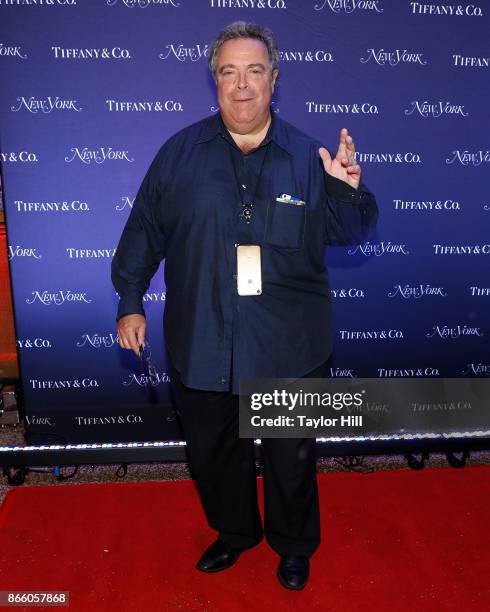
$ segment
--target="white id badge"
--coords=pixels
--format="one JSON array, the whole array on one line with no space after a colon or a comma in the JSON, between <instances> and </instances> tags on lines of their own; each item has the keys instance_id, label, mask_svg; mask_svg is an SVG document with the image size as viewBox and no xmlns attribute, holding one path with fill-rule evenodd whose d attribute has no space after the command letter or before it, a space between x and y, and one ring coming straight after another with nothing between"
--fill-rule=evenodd
<instances>
[{"instance_id":1,"label":"white id badge","mask_svg":"<svg viewBox=\"0 0 490 612\"><path fill-rule=\"evenodd\" d=\"M239 245L237 248L237 287L238 295L243 296L258 295L262 293L261 266L261 254L259 245Z\"/></svg>"}]
</instances>

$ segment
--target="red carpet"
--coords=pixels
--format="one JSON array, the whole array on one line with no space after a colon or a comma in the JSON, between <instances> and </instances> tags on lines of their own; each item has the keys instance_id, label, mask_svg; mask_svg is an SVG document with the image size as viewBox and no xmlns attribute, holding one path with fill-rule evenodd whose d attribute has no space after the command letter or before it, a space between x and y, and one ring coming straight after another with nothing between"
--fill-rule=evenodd
<instances>
[{"instance_id":1,"label":"red carpet","mask_svg":"<svg viewBox=\"0 0 490 612\"><path fill-rule=\"evenodd\" d=\"M278 584L275 574L278 558L265 542L243 554L235 566L218 574L204 575L192 567L204 548L214 539L214 533L205 525L193 481L23 487L9 492L0 510L0 590L69 590L71 611L141 611L194 610L228 612L236 610L318 610L332 612L398 612L485 611L490 609L490 568L489 535L490 467L470 467L459 470L451 468L378 472L370 474L338 473L319 476L322 513L322 545L312 559L311 578L303 592L288 591Z\"/></svg>"}]
</instances>

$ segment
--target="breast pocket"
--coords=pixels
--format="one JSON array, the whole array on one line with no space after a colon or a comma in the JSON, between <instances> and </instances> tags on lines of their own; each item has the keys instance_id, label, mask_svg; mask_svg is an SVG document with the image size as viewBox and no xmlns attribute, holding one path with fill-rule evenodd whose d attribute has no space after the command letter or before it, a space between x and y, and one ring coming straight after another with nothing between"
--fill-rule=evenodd
<instances>
[{"instance_id":1,"label":"breast pocket","mask_svg":"<svg viewBox=\"0 0 490 612\"><path fill-rule=\"evenodd\" d=\"M269 202L267 214L265 233L265 242L280 247L295 249L303 248L305 228L305 205L297 205L284 203L274 200Z\"/></svg>"}]
</instances>

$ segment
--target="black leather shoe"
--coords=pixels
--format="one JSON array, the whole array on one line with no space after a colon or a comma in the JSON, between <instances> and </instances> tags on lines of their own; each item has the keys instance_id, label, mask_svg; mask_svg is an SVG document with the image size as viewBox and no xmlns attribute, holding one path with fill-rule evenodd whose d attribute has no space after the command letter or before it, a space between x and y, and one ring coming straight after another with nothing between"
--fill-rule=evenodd
<instances>
[{"instance_id":1,"label":"black leather shoe","mask_svg":"<svg viewBox=\"0 0 490 612\"><path fill-rule=\"evenodd\" d=\"M209 573L216 572L229 568L237 561L244 549L235 549L225 542L219 539L218 539L208 547L201 557L196 566L198 570Z\"/></svg>"},{"instance_id":2,"label":"black leather shoe","mask_svg":"<svg viewBox=\"0 0 490 612\"><path fill-rule=\"evenodd\" d=\"M282 556L277 572L277 576L280 582L284 587L289 589L300 590L304 588L307 582L309 575L309 557L291 555Z\"/></svg>"}]
</instances>

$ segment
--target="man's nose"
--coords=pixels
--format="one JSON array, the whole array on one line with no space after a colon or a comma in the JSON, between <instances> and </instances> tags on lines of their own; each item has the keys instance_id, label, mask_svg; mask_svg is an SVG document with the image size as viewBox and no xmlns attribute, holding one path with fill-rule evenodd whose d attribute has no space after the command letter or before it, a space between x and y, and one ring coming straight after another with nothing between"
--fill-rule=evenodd
<instances>
[{"instance_id":1,"label":"man's nose","mask_svg":"<svg viewBox=\"0 0 490 612\"><path fill-rule=\"evenodd\" d=\"M238 83L237 85L239 89L244 89L247 87L248 87L247 77L245 72L241 73L239 73L238 78Z\"/></svg>"}]
</instances>

